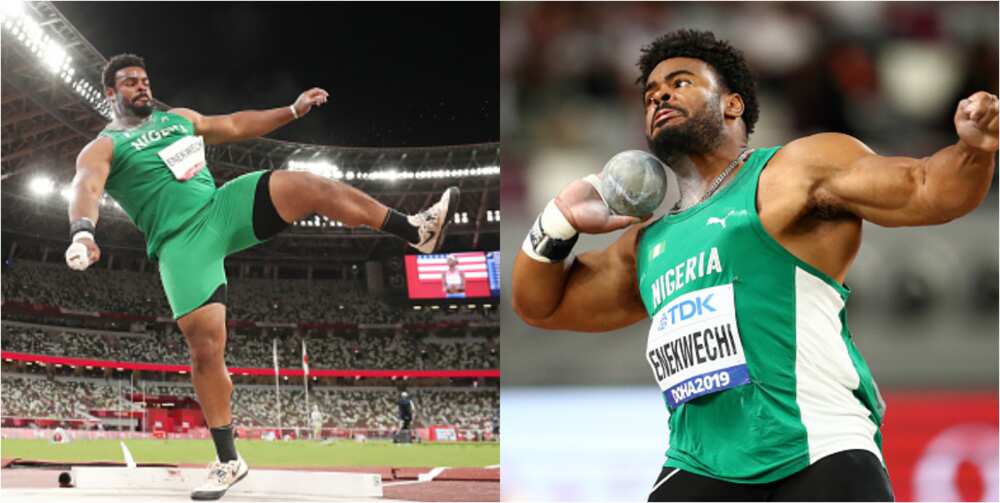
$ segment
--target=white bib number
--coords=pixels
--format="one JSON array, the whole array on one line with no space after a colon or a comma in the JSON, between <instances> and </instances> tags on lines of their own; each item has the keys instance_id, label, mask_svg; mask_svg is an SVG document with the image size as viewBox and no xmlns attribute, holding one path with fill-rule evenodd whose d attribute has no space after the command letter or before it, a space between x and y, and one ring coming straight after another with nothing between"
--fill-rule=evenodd
<instances>
[{"instance_id":1,"label":"white bib number","mask_svg":"<svg viewBox=\"0 0 1000 503\"><path fill-rule=\"evenodd\" d=\"M185 181L196 175L205 165L205 152L203 136L186 136L159 151L158 155L174 175L177 180Z\"/></svg>"},{"instance_id":2,"label":"white bib number","mask_svg":"<svg viewBox=\"0 0 1000 503\"><path fill-rule=\"evenodd\" d=\"M703 289L685 294L671 301L654 316L647 341L647 360L670 408L674 408L695 398L750 383L749 374L737 324L732 284L727 284Z\"/></svg>"}]
</instances>

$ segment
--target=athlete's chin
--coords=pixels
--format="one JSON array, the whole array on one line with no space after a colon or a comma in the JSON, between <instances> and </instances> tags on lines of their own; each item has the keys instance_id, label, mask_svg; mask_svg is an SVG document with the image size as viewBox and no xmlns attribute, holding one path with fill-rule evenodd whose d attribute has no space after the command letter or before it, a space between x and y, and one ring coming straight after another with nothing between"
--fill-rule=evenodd
<instances>
[{"instance_id":1,"label":"athlete's chin","mask_svg":"<svg viewBox=\"0 0 1000 503\"><path fill-rule=\"evenodd\" d=\"M673 149L681 138L684 138L683 131L672 131L664 127L654 130L651 135L647 136L648 145L653 149L666 147L669 149Z\"/></svg>"},{"instance_id":2,"label":"athlete's chin","mask_svg":"<svg viewBox=\"0 0 1000 503\"><path fill-rule=\"evenodd\" d=\"M662 124L658 126L654 126L650 135L647 135L647 139L651 142L662 142L669 141L670 136L677 136L684 133L685 129L681 126L677 126Z\"/></svg>"},{"instance_id":3,"label":"athlete's chin","mask_svg":"<svg viewBox=\"0 0 1000 503\"><path fill-rule=\"evenodd\" d=\"M126 105L126 108L134 115L140 118L145 118L152 114L153 109L152 105L147 102L145 105L138 105L132 104Z\"/></svg>"}]
</instances>

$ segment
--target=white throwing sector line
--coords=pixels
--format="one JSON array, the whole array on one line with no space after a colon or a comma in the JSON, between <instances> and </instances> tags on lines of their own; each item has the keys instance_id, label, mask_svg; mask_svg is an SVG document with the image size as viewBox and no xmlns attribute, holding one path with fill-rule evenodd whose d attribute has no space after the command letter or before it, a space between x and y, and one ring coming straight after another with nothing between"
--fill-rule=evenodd
<instances>
[{"instance_id":1,"label":"white throwing sector line","mask_svg":"<svg viewBox=\"0 0 1000 503\"><path fill-rule=\"evenodd\" d=\"M500 465L498 464L494 464L496 465L490 465L483 467L486 469L499 469Z\"/></svg>"},{"instance_id":2,"label":"white throwing sector line","mask_svg":"<svg viewBox=\"0 0 1000 503\"><path fill-rule=\"evenodd\" d=\"M136 468L136 464L133 457L123 441L120 441L120 445L122 449L124 458L126 462L127 468Z\"/></svg>"},{"instance_id":3,"label":"white throwing sector line","mask_svg":"<svg viewBox=\"0 0 1000 503\"><path fill-rule=\"evenodd\" d=\"M418 480L414 481L404 481L384 483L382 487L391 487L404 485L408 485L427 482L431 481L443 472L443 471L449 467L437 467L426 473L418 475Z\"/></svg>"},{"instance_id":4,"label":"white throwing sector line","mask_svg":"<svg viewBox=\"0 0 1000 503\"><path fill-rule=\"evenodd\" d=\"M448 467L436 467L427 473L418 475L418 481L422 481L424 482L431 481L443 472Z\"/></svg>"}]
</instances>

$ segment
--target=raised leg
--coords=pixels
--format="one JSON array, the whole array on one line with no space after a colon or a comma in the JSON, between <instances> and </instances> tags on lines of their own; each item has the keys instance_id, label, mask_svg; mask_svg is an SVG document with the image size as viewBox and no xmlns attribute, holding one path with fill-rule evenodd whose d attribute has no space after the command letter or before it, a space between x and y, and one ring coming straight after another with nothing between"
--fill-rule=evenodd
<instances>
[{"instance_id":1,"label":"raised leg","mask_svg":"<svg viewBox=\"0 0 1000 503\"><path fill-rule=\"evenodd\" d=\"M278 170L272 173L270 180L270 194L276 210L284 221L291 223L315 213L319 213L331 219L337 220L351 227L364 225L380 230L389 210L386 206L356 188L309 173Z\"/></svg>"}]
</instances>

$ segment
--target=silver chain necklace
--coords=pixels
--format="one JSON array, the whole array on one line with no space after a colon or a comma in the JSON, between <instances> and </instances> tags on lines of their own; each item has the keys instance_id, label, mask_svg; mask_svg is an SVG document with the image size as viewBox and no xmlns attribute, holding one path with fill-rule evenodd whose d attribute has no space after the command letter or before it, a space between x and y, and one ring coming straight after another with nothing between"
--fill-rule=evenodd
<instances>
[{"instance_id":1,"label":"silver chain necklace","mask_svg":"<svg viewBox=\"0 0 1000 503\"><path fill-rule=\"evenodd\" d=\"M708 199L719 189L722 184L736 167L748 157L756 149L750 149L744 148L737 157L733 159L730 163L713 181L709 188L692 207L702 203ZM670 210L670 214L682 212L680 201Z\"/></svg>"}]
</instances>

